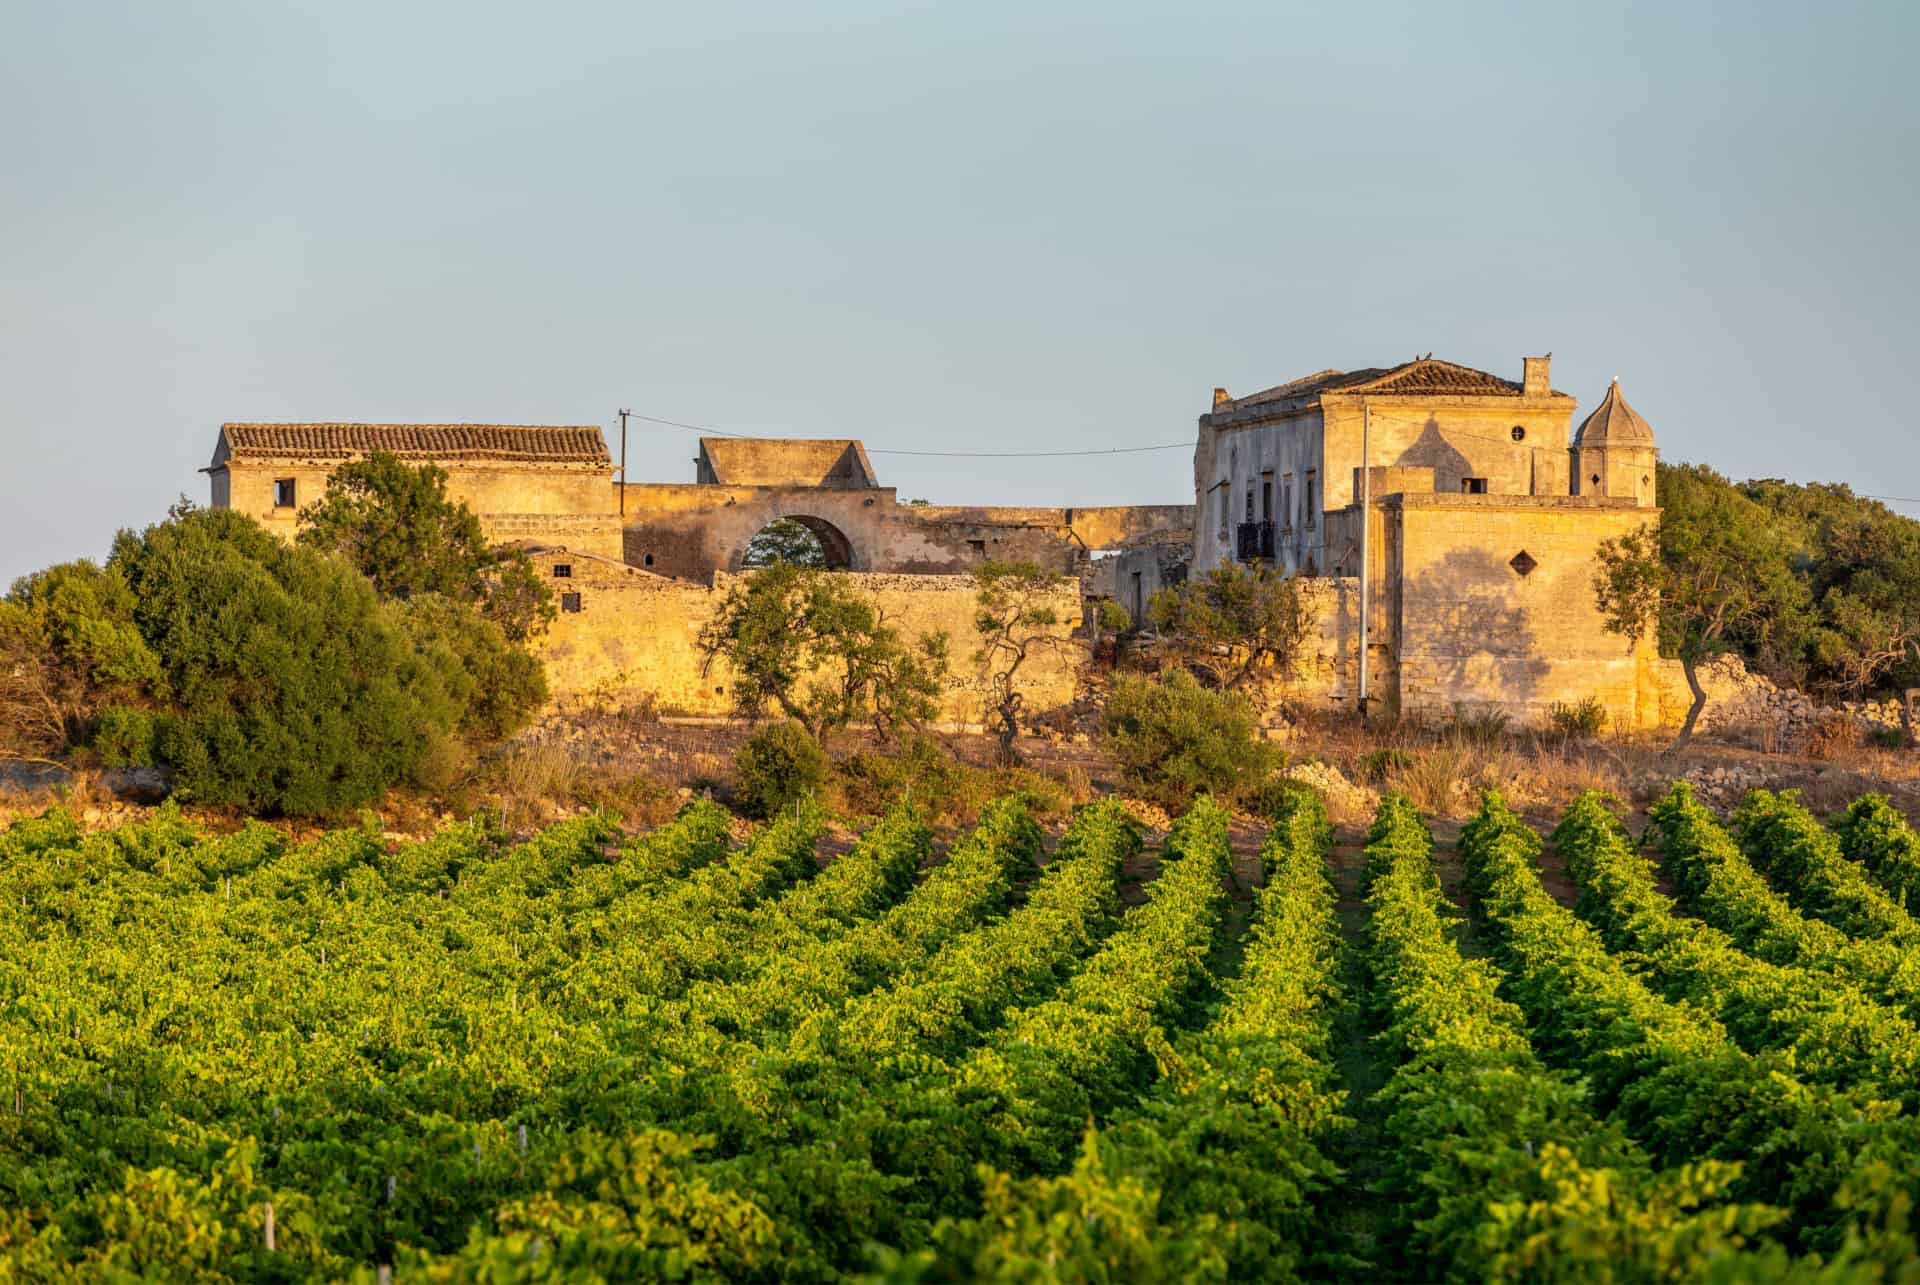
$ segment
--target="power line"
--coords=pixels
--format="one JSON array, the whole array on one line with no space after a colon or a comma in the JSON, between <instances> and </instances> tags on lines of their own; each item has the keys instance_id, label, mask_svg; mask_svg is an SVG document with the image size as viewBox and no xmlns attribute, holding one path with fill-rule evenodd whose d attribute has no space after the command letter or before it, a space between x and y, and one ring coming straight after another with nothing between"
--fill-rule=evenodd
<instances>
[{"instance_id":1,"label":"power line","mask_svg":"<svg viewBox=\"0 0 1920 1285\"><path fill-rule=\"evenodd\" d=\"M868 454L950 458L1049 458L1138 453L1192 448L1193 443L1189 441L1162 445L1059 451L1008 452L935 451L898 448L866 448ZM631 418L712 436L742 439L755 435L720 430L701 425L635 413L631 413Z\"/></svg>"},{"instance_id":2,"label":"power line","mask_svg":"<svg viewBox=\"0 0 1920 1285\"><path fill-rule=\"evenodd\" d=\"M900 448L866 448L868 454L928 458L1060 458L1145 453L1173 450L1191 449L1196 443L1187 441L1160 445L1053 451L1005 452L937 451ZM631 412L622 412L634 419L705 435L739 439L751 438L756 435L715 429L707 426ZM1470 438L1505 446L1518 446L1524 449L1539 449L1505 438L1459 430L1446 430L1442 436ZM1864 494L1856 492L1857 497L1889 503L1920 505L1920 498Z\"/></svg>"}]
</instances>

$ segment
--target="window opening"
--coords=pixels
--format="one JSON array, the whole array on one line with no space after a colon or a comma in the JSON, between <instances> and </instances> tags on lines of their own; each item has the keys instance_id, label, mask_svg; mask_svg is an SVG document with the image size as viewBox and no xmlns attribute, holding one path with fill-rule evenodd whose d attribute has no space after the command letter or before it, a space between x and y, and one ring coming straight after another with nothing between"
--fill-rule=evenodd
<instances>
[{"instance_id":1,"label":"window opening","mask_svg":"<svg viewBox=\"0 0 1920 1285\"><path fill-rule=\"evenodd\" d=\"M1527 434L1526 429L1522 426L1514 426L1511 430L1511 438L1516 443L1520 443L1525 441Z\"/></svg>"},{"instance_id":2,"label":"window opening","mask_svg":"<svg viewBox=\"0 0 1920 1285\"><path fill-rule=\"evenodd\" d=\"M1316 507L1315 494L1317 477L1316 471L1307 471L1304 478L1303 493L1304 508L1303 525L1308 528L1314 527L1316 522Z\"/></svg>"},{"instance_id":3,"label":"window opening","mask_svg":"<svg viewBox=\"0 0 1920 1285\"><path fill-rule=\"evenodd\" d=\"M570 564L555 563L551 572L555 578L571 578L572 574L572 568Z\"/></svg>"},{"instance_id":4,"label":"window opening","mask_svg":"<svg viewBox=\"0 0 1920 1285\"><path fill-rule=\"evenodd\" d=\"M1488 490L1488 479L1481 477L1463 477L1461 483L1461 492L1467 494L1486 494Z\"/></svg>"},{"instance_id":5,"label":"window opening","mask_svg":"<svg viewBox=\"0 0 1920 1285\"><path fill-rule=\"evenodd\" d=\"M276 508L290 508L296 506L296 484L295 479L277 479L274 484L274 503Z\"/></svg>"},{"instance_id":6,"label":"window opening","mask_svg":"<svg viewBox=\"0 0 1920 1285\"><path fill-rule=\"evenodd\" d=\"M1270 523L1274 520L1273 499L1273 475L1270 471L1262 474L1260 485L1260 516L1262 520Z\"/></svg>"},{"instance_id":7,"label":"window opening","mask_svg":"<svg viewBox=\"0 0 1920 1285\"><path fill-rule=\"evenodd\" d=\"M578 592L567 592L560 595L560 608L562 612L575 613L582 611L582 595Z\"/></svg>"},{"instance_id":8,"label":"window opening","mask_svg":"<svg viewBox=\"0 0 1920 1285\"><path fill-rule=\"evenodd\" d=\"M1511 560L1509 564L1516 573L1523 577L1529 575L1538 565L1537 561L1523 549Z\"/></svg>"},{"instance_id":9,"label":"window opening","mask_svg":"<svg viewBox=\"0 0 1920 1285\"><path fill-rule=\"evenodd\" d=\"M983 539L970 539L967 542L972 552L979 557L985 557L986 553L986 541Z\"/></svg>"}]
</instances>

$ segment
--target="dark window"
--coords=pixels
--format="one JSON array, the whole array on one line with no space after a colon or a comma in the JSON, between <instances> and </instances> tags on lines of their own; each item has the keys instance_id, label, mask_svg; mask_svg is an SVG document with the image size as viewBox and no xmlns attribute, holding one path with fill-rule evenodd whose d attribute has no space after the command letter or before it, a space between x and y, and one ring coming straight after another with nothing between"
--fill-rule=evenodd
<instances>
[{"instance_id":1,"label":"dark window","mask_svg":"<svg viewBox=\"0 0 1920 1285\"><path fill-rule=\"evenodd\" d=\"M279 479L274 482L274 507L287 508L296 507L296 484L294 479Z\"/></svg>"},{"instance_id":2,"label":"dark window","mask_svg":"<svg viewBox=\"0 0 1920 1285\"><path fill-rule=\"evenodd\" d=\"M1279 520L1282 527L1290 529L1293 524L1293 476L1289 474L1282 478L1281 497L1281 508Z\"/></svg>"},{"instance_id":3,"label":"dark window","mask_svg":"<svg viewBox=\"0 0 1920 1285\"><path fill-rule=\"evenodd\" d=\"M1249 482L1246 492L1246 508L1245 519L1250 522L1255 519L1255 490L1253 484Z\"/></svg>"},{"instance_id":4,"label":"dark window","mask_svg":"<svg viewBox=\"0 0 1920 1285\"><path fill-rule=\"evenodd\" d=\"M1513 441L1517 443L1524 442L1526 438L1526 429L1522 426L1514 426L1511 430L1511 437Z\"/></svg>"},{"instance_id":5,"label":"dark window","mask_svg":"<svg viewBox=\"0 0 1920 1285\"><path fill-rule=\"evenodd\" d=\"M571 578L572 574L572 569L570 564L561 564L557 563L553 566L552 573L555 578Z\"/></svg>"},{"instance_id":6,"label":"dark window","mask_svg":"<svg viewBox=\"0 0 1920 1285\"><path fill-rule=\"evenodd\" d=\"M971 539L967 542L971 550L976 556L983 557L986 555L986 541L983 539Z\"/></svg>"},{"instance_id":7,"label":"dark window","mask_svg":"<svg viewBox=\"0 0 1920 1285\"><path fill-rule=\"evenodd\" d=\"M1523 577L1529 575L1538 565L1537 561L1523 550L1510 560L1510 565L1515 572Z\"/></svg>"},{"instance_id":8,"label":"dark window","mask_svg":"<svg viewBox=\"0 0 1920 1285\"><path fill-rule=\"evenodd\" d=\"M650 553L644 555L643 562L644 566L651 567L654 563L654 555Z\"/></svg>"},{"instance_id":9,"label":"dark window","mask_svg":"<svg viewBox=\"0 0 1920 1285\"><path fill-rule=\"evenodd\" d=\"M1275 516L1273 510L1273 474L1269 472L1262 475L1260 486L1260 511L1259 516L1263 521L1272 522Z\"/></svg>"},{"instance_id":10,"label":"dark window","mask_svg":"<svg viewBox=\"0 0 1920 1285\"><path fill-rule=\"evenodd\" d=\"M1308 528L1314 528L1316 521L1316 486L1317 476L1315 471L1308 471L1304 476L1303 496L1304 506L1303 525Z\"/></svg>"},{"instance_id":11,"label":"dark window","mask_svg":"<svg viewBox=\"0 0 1920 1285\"><path fill-rule=\"evenodd\" d=\"M1467 494L1486 494L1488 490L1488 479L1478 477L1464 477L1461 482L1461 492Z\"/></svg>"},{"instance_id":12,"label":"dark window","mask_svg":"<svg viewBox=\"0 0 1920 1285\"><path fill-rule=\"evenodd\" d=\"M568 592L560 595L560 608L562 612L575 613L582 611L582 598L580 592Z\"/></svg>"}]
</instances>

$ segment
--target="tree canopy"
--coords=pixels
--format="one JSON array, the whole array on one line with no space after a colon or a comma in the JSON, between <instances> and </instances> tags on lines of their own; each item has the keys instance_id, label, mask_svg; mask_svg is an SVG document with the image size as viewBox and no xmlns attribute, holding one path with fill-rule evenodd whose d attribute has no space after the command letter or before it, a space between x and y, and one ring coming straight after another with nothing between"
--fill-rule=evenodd
<instances>
[{"instance_id":1,"label":"tree canopy","mask_svg":"<svg viewBox=\"0 0 1920 1285\"><path fill-rule=\"evenodd\" d=\"M1227 656L1228 663L1223 685L1230 689L1243 688L1265 665L1286 672L1317 625L1298 579L1274 568L1225 563L1192 580L1155 593L1149 607L1150 619L1193 659Z\"/></svg>"},{"instance_id":2,"label":"tree canopy","mask_svg":"<svg viewBox=\"0 0 1920 1285\"><path fill-rule=\"evenodd\" d=\"M343 555L388 600L429 593L474 604L514 642L524 641L542 631L556 616L554 597L522 551L489 546L475 513L446 494L447 473L433 464L410 465L391 453L376 452L334 470L323 498L300 513L300 543Z\"/></svg>"},{"instance_id":3,"label":"tree canopy","mask_svg":"<svg viewBox=\"0 0 1920 1285\"><path fill-rule=\"evenodd\" d=\"M908 644L873 602L836 575L811 567L777 563L737 582L700 635L708 666L723 660L732 674L731 695L740 714L757 718L770 703L816 738L858 719L870 718L883 734L899 726L916 726L932 718L947 665L945 636L937 633Z\"/></svg>"}]
</instances>

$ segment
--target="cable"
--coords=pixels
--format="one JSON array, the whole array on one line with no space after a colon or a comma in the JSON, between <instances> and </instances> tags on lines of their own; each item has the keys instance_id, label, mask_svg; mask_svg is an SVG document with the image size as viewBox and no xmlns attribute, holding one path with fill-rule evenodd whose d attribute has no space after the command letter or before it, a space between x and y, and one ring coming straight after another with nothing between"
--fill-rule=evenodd
<instances>
[{"instance_id":1,"label":"cable","mask_svg":"<svg viewBox=\"0 0 1920 1285\"><path fill-rule=\"evenodd\" d=\"M1169 450L1191 449L1196 443L1180 442L1160 445L1061 451L1004 452L929 451L900 448L866 448L869 455L944 458L1061 458L1159 452ZM630 412L630 418L707 435L747 440L755 435L720 430L690 423ZM1489 435L1449 429L1441 431L1444 438L1465 438L1524 449L1542 449L1527 444ZM1920 505L1920 498L1874 495L1855 492L1857 497L1881 502Z\"/></svg>"}]
</instances>

